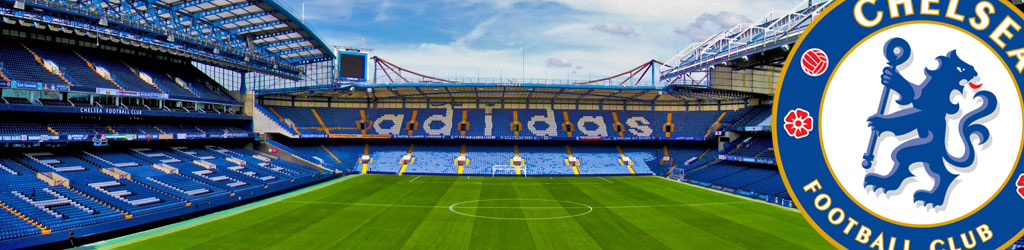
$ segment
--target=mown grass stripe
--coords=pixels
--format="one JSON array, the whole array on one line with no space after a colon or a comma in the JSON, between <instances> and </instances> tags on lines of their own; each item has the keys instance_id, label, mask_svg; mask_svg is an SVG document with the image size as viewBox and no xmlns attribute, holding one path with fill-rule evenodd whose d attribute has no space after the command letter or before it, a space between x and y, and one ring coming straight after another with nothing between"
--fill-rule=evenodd
<instances>
[{"instance_id":1,"label":"mown grass stripe","mask_svg":"<svg viewBox=\"0 0 1024 250\"><path fill-rule=\"evenodd\" d=\"M162 236L218 220L225 218L261 207L292 197L320 189L353 178L350 176L346 176L291 192L223 211L218 212L199 217L182 222L121 237L88 245L85 247L95 247L101 249L111 249L135 243L139 241Z\"/></svg>"},{"instance_id":2,"label":"mown grass stripe","mask_svg":"<svg viewBox=\"0 0 1024 250\"><path fill-rule=\"evenodd\" d=\"M609 248L674 249L723 249L746 248L769 249L822 249L832 247L805 224L799 214L749 199L724 195L702 188L646 177L559 178L406 176L370 175L290 198L228 218L127 245L128 248L151 249L295 249L586 249ZM513 199L465 206L460 209L471 216L452 213L448 207L454 204L484 199ZM576 217L538 220L537 217L564 216L584 207L593 207L592 212ZM488 215L496 218L470 217L475 214Z\"/></svg>"}]
</instances>

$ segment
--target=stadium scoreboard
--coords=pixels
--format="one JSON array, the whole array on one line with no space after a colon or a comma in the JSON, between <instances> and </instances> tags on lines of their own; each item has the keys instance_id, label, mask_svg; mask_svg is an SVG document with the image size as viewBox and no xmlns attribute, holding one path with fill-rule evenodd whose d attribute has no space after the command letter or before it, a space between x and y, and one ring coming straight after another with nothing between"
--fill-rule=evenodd
<instances>
[{"instance_id":1,"label":"stadium scoreboard","mask_svg":"<svg viewBox=\"0 0 1024 250\"><path fill-rule=\"evenodd\" d=\"M366 70L367 54L356 50L339 50L337 58L337 75L340 80L345 81L352 81L365 82L367 73Z\"/></svg>"}]
</instances>

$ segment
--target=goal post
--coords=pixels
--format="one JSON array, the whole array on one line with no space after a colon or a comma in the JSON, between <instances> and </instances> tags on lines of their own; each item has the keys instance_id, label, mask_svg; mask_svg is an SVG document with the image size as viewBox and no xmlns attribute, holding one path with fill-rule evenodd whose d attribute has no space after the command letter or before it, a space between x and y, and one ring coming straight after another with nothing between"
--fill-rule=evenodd
<instances>
[{"instance_id":1,"label":"goal post","mask_svg":"<svg viewBox=\"0 0 1024 250\"><path fill-rule=\"evenodd\" d=\"M525 165L517 167L510 165L492 165L492 177L497 176L505 175L510 176L516 176L518 171L525 177L529 176L528 175L527 167Z\"/></svg>"}]
</instances>

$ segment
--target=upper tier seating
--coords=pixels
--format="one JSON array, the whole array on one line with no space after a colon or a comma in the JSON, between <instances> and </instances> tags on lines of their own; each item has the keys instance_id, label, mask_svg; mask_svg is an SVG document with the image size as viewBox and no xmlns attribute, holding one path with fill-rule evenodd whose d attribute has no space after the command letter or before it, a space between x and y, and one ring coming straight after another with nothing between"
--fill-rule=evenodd
<instances>
[{"instance_id":1,"label":"upper tier seating","mask_svg":"<svg viewBox=\"0 0 1024 250\"><path fill-rule=\"evenodd\" d=\"M773 151L772 153L773 146L771 138L763 137L752 137L750 141L745 142L741 142L733 149L726 149L729 150L734 150L728 153L731 155L749 157L764 157L773 158L774 156Z\"/></svg>"},{"instance_id":2,"label":"upper tier seating","mask_svg":"<svg viewBox=\"0 0 1024 250\"><path fill-rule=\"evenodd\" d=\"M485 109L414 109L380 108L376 109L285 107L270 107L285 119L291 120L301 134L362 134L364 129L367 134L434 138L441 136L459 136L463 130L466 135L475 137L492 136L498 139L517 136L512 124L518 124L519 137L552 137L567 138L571 132L573 137L618 137L663 138L667 135L673 138L686 137L690 140L705 140L713 124L724 114L728 116L739 116L743 113L724 111L698 111L678 112L644 111L600 111L578 110L499 109L491 110L491 115L487 115ZM616 129L614 116L618 117L622 129L621 134ZM361 123L361 110L368 120ZM458 126L464 119L469 126ZM666 120L671 112L672 121ZM413 110L417 114L413 122ZM667 134L666 127L672 130Z\"/></svg>"},{"instance_id":3,"label":"upper tier seating","mask_svg":"<svg viewBox=\"0 0 1024 250\"><path fill-rule=\"evenodd\" d=\"M117 79L122 88L126 90L133 91L157 93L162 93L163 91L143 81L138 74L133 73L127 65L117 60L108 59L107 57L94 54L93 52L88 54L83 54L84 59L85 58L96 67L101 67L107 71Z\"/></svg>"},{"instance_id":4,"label":"upper tier seating","mask_svg":"<svg viewBox=\"0 0 1024 250\"><path fill-rule=\"evenodd\" d=\"M129 56L121 56L111 57L107 51L93 51L83 48L73 50L57 46L41 45L25 43L27 48L20 43L12 42L0 42L0 65L6 77L13 81L65 85L71 83L78 89L85 91L89 88L100 88L151 93L164 93L173 99L226 102L238 103L227 94L200 70L189 64L176 64ZM54 62L67 81L58 76L49 72L41 63L47 60ZM111 80L106 79L96 72L99 68L109 73ZM152 81L152 85L143 80L140 74L146 74ZM184 86L178 84L175 79L182 79ZM40 61L36 61L33 53L39 56Z\"/></svg>"},{"instance_id":5,"label":"upper tier seating","mask_svg":"<svg viewBox=\"0 0 1024 250\"><path fill-rule=\"evenodd\" d=\"M175 125L129 124L117 123L111 124L79 123L51 123L47 124L39 123L28 123L0 122L0 135L26 135L30 136L41 135L83 135L106 134L141 134L146 135L169 134L176 134L183 133L191 135L196 135L205 134L209 137L218 137L227 133L236 134L247 134L251 133L249 129L239 126L215 125L188 125L179 124Z\"/></svg>"},{"instance_id":6,"label":"upper tier seating","mask_svg":"<svg viewBox=\"0 0 1024 250\"><path fill-rule=\"evenodd\" d=\"M74 80L73 84L77 86L91 87L111 89L121 89L109 80L104 79L89 67L86 62L70 51L59 50L54 48L39 49L45 47L33 46L28 47L37 54L44 60L49 60L54 62L65 76L69 76Z\"/></svg>"},{"instance_id":7,"label":"upper tier seating","mask_svg":"<svg viewBox=\"0 0 1024 250\"><path fill-rule=\"evenodd\" d=\"M4 69L6 77L12 80L16 80L30 82L60 84L66 84L63 80L48 71L39 63L35 59L33 55L19 44L14 43L0 42L0 63Z\"/></svg>"},{"instance_id":8,"label":"upper tier seating","mask_svg":"<svg viewBox=\"0 0 1024 250\"><path fill-rule=\"evenodd\" d=\"M740 110L737 112L744 112L741 117L734 121L728 121L732 129L737 130L741 130L745 127L750 126L755 126L770 118L772 114L772 107L769 105L761 105Z\"/></svg>"}]
</instances>

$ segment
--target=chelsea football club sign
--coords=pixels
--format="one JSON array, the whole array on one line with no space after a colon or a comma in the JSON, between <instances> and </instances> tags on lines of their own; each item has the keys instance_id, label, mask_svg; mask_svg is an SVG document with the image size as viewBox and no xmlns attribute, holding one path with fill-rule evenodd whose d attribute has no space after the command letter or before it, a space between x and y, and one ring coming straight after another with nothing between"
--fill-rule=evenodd
<instances>
[{"instance_id":1,"label":"chelsea football club sign","mask_svg":"<svg viewBox=\"0 0 1024 250\"><path fill-rule=\"evenodd\" d=\"M1024 38L1022 12L1002 1L956 0L837 0L812 22L792 50L777 87L773 123L776 157L791 196L807 220L835 246L852 249L1004 249L1022 235L1024 217L1018 214L1024 207L1024 168L1019 161L1024 140L1024 109L1018 80L1024 76Z\"/></svg>"}]
</instances>

